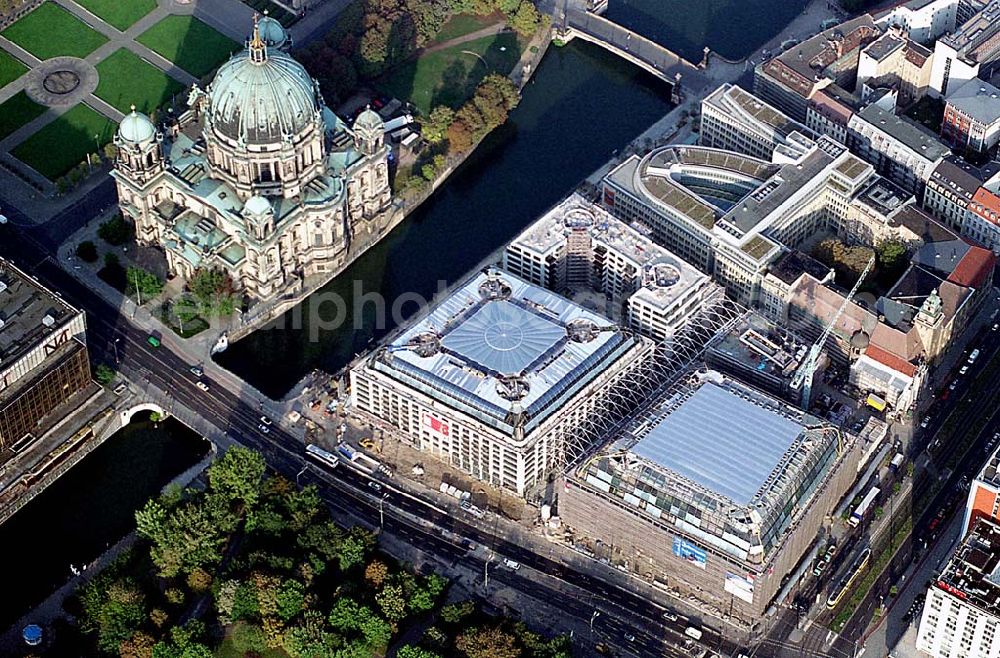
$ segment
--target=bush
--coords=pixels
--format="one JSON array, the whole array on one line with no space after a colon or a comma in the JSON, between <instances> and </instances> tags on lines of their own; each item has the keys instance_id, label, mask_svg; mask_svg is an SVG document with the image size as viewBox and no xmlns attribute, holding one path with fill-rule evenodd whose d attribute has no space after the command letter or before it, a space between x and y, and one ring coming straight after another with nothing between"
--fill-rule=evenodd
<instances>
[{"instance_id":1,"label":"bush","mask_svg":"<svg viewBox=\"0 0 1000 658\"><path fill-rule=\"evenodd\" d=\"M103 386L107 386L114 380L116 373L112 368L104 364L99 364L96 368L94 372L95 379Z\"/></svg>"},{"instance_id":2,"label":"bush","mask_svg":"<svg viewBox=\"0 0 1000 658\"><path fill-rule=\"evenodd\" d=\"M118 214L113 217L99 226L98 231L98 236L107 243L114 246L120 246L132 239L134 233L132 224L123 218L122 214Z\"/></svg>"},{"instance_id":3,"label":"bush","mask_svg":"<svg viewBox=\"0 0 1000 658\"><path fill-rule=\"evenodd\" d=\"M96 246L93 242L88 240L89 241L84 241L79 244L76 250L76 255L85 262L90 263L96 262L98 258L98 251Z\"/></svg>"}]
</instances>

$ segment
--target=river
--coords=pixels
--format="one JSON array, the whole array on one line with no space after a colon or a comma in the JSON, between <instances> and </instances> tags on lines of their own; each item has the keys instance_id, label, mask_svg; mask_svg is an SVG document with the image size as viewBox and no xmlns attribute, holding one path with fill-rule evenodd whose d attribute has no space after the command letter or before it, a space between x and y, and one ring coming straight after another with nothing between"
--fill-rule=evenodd
<instances>
[{"instance_id":1,"label":"river","mask_svg":"<svg viewBox=\"0 0 1000 658\"><path fill-rule=\"evenodd\" d=\"M367 304L359 322L353 314L355 285L364 293L380 293L389 305L406 293L429 298L443 282L452 283L498 249L607 160L670 109L670 86L595 46L577 40L563 48L551 47L507 123L490 135L433 197L381 242L367 252L335 280L281 320L231 345L218 360L269 396L280 397L313 367L335 372L375 338L392 328L391 318L382 328L375 326L374 304ZM340 328L320 328L339 312L334 302L315 303L333 294L345 300L347 316ZM410 302L403 309L412 312L417 306Z\"/></svg>"},{"instance_id":2,"label":"river","mask_svg":"<svg viewBox=\"0 0 1000 658\"><path fill-rule=\"evenodd\" d=\"M691 62L698 63L702 58L705 45L727 59L739 59L748 55L773 37L803 10L809 0L610 0L605 17L667 47Z\"/></svg>"},{"instance_id":3,"label":"river","mask_svg":"<svg viewBox=\"0 0 1000 658\"><path fill-rule=\"evenodd\" d=\"M4 588L8 595L0 598L0 628L6 629L71 577L70 565L82 566L92 561L135 527L134 512L171 480L204 456L209 445L186 427L172 420L156 424L136 418L66 473L0 527L0 538L5 564Z\"/></svg>"}]
</instances>

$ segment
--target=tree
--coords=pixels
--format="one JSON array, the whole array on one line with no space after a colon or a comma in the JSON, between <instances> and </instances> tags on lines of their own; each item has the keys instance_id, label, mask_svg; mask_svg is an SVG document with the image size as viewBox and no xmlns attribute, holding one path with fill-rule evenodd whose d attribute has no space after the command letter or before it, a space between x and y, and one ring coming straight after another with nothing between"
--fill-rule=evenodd
<instances>
[{"instance_id":1,"label":"tree","mask_svg":"<svg viewBox=\"0 0 1000 658\"><path fill-rule=\"evenodd\" d=\"M461 634L456 638L455 646L469 658L520 658L522 652L517 646L515 637L498 626L491 626L483 628L475 628Z\"/></svg>"},{"instance_id":2,"label":"tree","mask_svg":"<svg viewBox=\"0 0 1000 658\"><path fill-rule=\"evenodd\" d=\"M189 588L194 592L200 593L208 590L213 581L211 574L201 567L197 567L188 574L186 581Z\"/></svg>"},{"instance_id":3,"label":"tree","mask_svg":"<svg viewBox=\"0 0 1000 658\"><path fill-rule=\"evenodd\" d=\"M242 655L250 653L261 654L265 652L267 648L266 640L263 632L259 625L248 623L241 623L234 626L231 633L231 639L234 649Z\"/></svg>"},{"instance_id":4,"label":"tree","mask_svg":"<svg viewBox=\"0 0 1000 658\"><path fill-rule=\"evenodd\" d=\"M255 451L239 446L234 446L208 468L208 478L211 491L222 496L228 502L241 502L247 509L252 508L257 504L266 467L263 455Z\"/></svg>"},{"instance_id":5,"label":"tree","mask_svg":"<svg viewBox=\"0 0 1000 658\"><path fill-rule=\"evenodd\" d=\"M513 14L510 15L508 21L510 25L515 31L524 36L531 36L537 31L541 21L541 17L534 5L530 0L523 0L517 7Z\"/></svg>"},{"instance_id":6,"label":"tree","mask_svg":"<svg viewBox=\"0 0 1000 658\"><path fill-rule=\"evenodd\" d=\"M299 581L292 579L286 579L282 584L277 593L276 602L276 612L278 617L284 621L287 622L302 613L305 603L305 587Z\"/></svg>"},{"instance_id":7,"label":"tree","mask_svg":"<svg viewBox=\"0 0 1000 658\"><path fill-rule=\"evenodd\" d=\"M156 275L141 268L129 266L126 272L127 294L134 295L140 300L149 300L162 292L164 282Z\"/></svg>"},{"instance_id":8,"label":"tree","mask_svg":"<svg viewBox=\"0 0 1000 658\"><path fill-rule=\"evenodd\" d=\"M98 258L98 251L96 245L91 241L87 240L82 242L77 246L76 255L85 262L90 263L96 262Z\"/></svg>"},{"instance_id":9,"label":"tree","mask_svg":"<svg viewBox=\"0 0 1000 658\"><path fill-rule=\"evenodd\" d=\"M422 648L411 645L405 645L396 652L396 658L441 658L439 654L427 650Z\"/></svg>"},{"instance_id":10,"label":"tree","mask_svg":"<svg viewBox=\"0 0 1000 658\"><path fill-rule=\"evenodd\" d=\"M466 617L472 614L475 610L475 603L470 600L466 600L443 606L440 612L440 617L445 623L456 624Z\"/></svg>"},{"instance_id":11,"label":"tree","mask_svg":"<svg viewBox=\"0 0 1000 658\"><path fill-rule=\"evenodd\" d=\"M455 113L450 107L443 105L438 105L432 109L428 116L421 123L421 136L430 143L435 144L439 143L445 139L448 130L455 117Z\"/></svg>"},{"instance_id":12,"label":"tree","mask_svg":"<svg viewBox=\"0 0 1000 658\"><path fill-rule=\"evenodd\" d=\"M335 602L328 616L328 623L337 631L341 633L347 633L355 630L359 628L361 615L362 611L366 611L370 614L371 611L361 606L351 598L345 597L340 597Z\"/></svg>"},{"instance_id":13,"label":"tree","mask_svg":"<svg viewBox=\"0 0 1000 658\"><path fill-rule=\"evenodd\" d=\"M198 312L204 315L218 314L224 316L230 315L233 311L234 305L233 297L235 288L231 277L220 269L214 269L198 268L187 284L197 306ZM175 310L179 317L180 311ZM182 310L187 311L187 307Z\"/></svg>"},{"instance_id":14,"label":"tree","mask_svg":"<svg viewBox=\"0 0 1000 658\"><path fill-rule=\"evenodd\" d=\"M363 617L360 625L360 629L369 646L373 648L379 648L387 645L392 635L393 628L390 623L377 615L371 614Z\"/></svg>"},{"instance_id":15,"label":"tree","mask_svg":"<svg viewBox=\"0 0 1000 658\"><path fill-rule=\"evenodd\" d=\"M455 152L461 152L468 151L472 146L474 141L473 132L465 122L455 120L449 127L447 131L447 136L450 148Z\"/></svg>"},{"instance_id":16,"label":"tree","mask_svg":"<svg viewBox=\"0 0 1000 658\"><path fill-rule=\"evenodd\" d=\"M129 578L115 578L108 574L101 574L84 587L81 597L83 611L81 626L85 631L97 633L97 645L103 651L108 653L117 652L123 643L133 637L147 616L144 597L138 586Z\"/></svg>"},{"instance_id":17,"label":"tree","mask_svg":"<svg viewBox=\"0 0 1000 658\"><path fill-rule=\"evenodd\" d=\"M121 642L118 651L120 658L152 658L153 648L156 643L155 639L150 635L141 631L137 631L129 638Z\"/></svg>"},{"instance_id":18,"label":"tree","mask_svg":"<svg viewBox=\"0 0 1000 658\"><path fill-rule=\"evenodd\" d=\"M110 269L120 267L120 261L118 257L115 253L109 252L104 255L104 267Z\"/></svg>"},{"instance_id":19,"label":"tree","mask_svg":"<svg viewBox=\"0 0 1000 658\"><path fill-rule=\"evenodd\" d=\"M97 233L100 238L112 246L120 246L132 239L134 232L132 224L119 213L113 217L101 224L98 229Z\"/></svg>"},{"instance_id":20,"label":"tree","mask_svg":"<svg viewBox=\"0 0 1000 658\"><path fill-rule=\"evenodd\" d=\"M421 174L423 178L430 182L433 181L436 175L436 170L435 166L431 163L425 163L421 168Z\"/></svg>"},{"instance_id":21,"label":"tree","mask_svg":"<svg viewBox=\"0 0 1000 658\"><path fill-rule=\"evenodd\" d=\"M388 575L388 568L385 563L378 560L374 560L365 568L365 580L376 589L380 588Z\"/></svg>"},{"instance_id":22,"label":"tree","mask_svg":"<svg viewBox=\"0 0 1000 658\"><path fill-rule=\"evenodd\" d=\"M110 385L116 376L116 371L107 365L105 364L99 364L94 371L95 378L101 385L106 386Z\"/></svg>"},{"instance_id":23,"label":"tree","mask_svg":"<svg viewBox=\"0 0 1000 658\"><path fill-rule=\"evenodd\" d=\"M393 622L399 622L406 616L407 608L406 598L402 587L398 585L392 584L384 587L375 597L386 618Z\"/></svg>"},{"instance_id":24,"label":"tree","mask_svg":"<svg viewBox=\"0 0 1000 658\"><path fill-rule=\"evenodd\" d=\"M337 548L337 556L341 571L347 571L359 564L363 564L367 555L375 546L375 540L374 535L363 528L355 526L350 529Z\"/></svg>"}]
</instances>

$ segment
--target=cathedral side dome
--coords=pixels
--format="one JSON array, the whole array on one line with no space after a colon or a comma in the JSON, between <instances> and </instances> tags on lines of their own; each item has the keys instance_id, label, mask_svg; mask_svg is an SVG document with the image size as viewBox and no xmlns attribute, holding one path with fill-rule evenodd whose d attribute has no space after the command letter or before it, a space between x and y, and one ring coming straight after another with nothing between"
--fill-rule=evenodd
<instances>
[{"instance_id":1,"label":"cathedral side dome","mask_svg":"<svg viewBox=\"0 0 1000 658\"><path fill-rule=\"evenodd\" d=\"M272 207L269 201L265 198L258 195L253 195L245 204L243 210L243 214L258 216L266 215L272 212Z\"/></svg>"},{"instance_id":2,"label":"cathedral side dome","mask_svg":"<svg viewBox=\"0 0 1000 658\"><path fill-rule=\"evenodd\" d=\"M365 110L360 113L355 121L354 126L355 130L380 131L384 130L384 123L380 116L368 106Z\"/></svg>"},{"instance_id":3,"label":"cathedral side dome","mask_svg":"<svg viewBox=\"0 0 1000 658\"><path fill-rule=\"evenodd\" d=\"M132 112L123 118L118 128L118 137L122 142L132 144L139 144L153 139L156 133L156 129L153 123L146 115L136 112L135 107L132 105Z\"/></svg>"},{"instance_id":4,"label":"cathedral side dome","mask_svg":"<svg viewBox=\"0 0 1000 658\"><path fill-rule=\"evenodd\" d=\"M283 52L269 50L257 24L253 37L244 51L236 55L221 67L208 89L208 119L213 129L222 136L245 144L267 144L278 143L287 135L296 135L314 122L322 105L316 86L302 65Z\"/></svg>"}]
</instances>

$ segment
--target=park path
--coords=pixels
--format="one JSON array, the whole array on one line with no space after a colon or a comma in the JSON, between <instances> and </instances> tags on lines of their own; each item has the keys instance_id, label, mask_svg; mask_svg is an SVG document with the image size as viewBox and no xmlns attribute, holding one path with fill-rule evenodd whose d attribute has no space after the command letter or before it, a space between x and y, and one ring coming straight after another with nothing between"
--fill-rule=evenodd
<instances>
[{"instance_id":1,"label":"park path","mask_svg":"<svg viewBox=\"0 0 1000 658\"><path fill-rule=\"evenodd\" d=\"M417 55L428 54L456 46L482 38L498 34L509 30L506 24L502 22L497 23L443 42L438 43L420 50Z\"/></svg>"}]
</instances>

